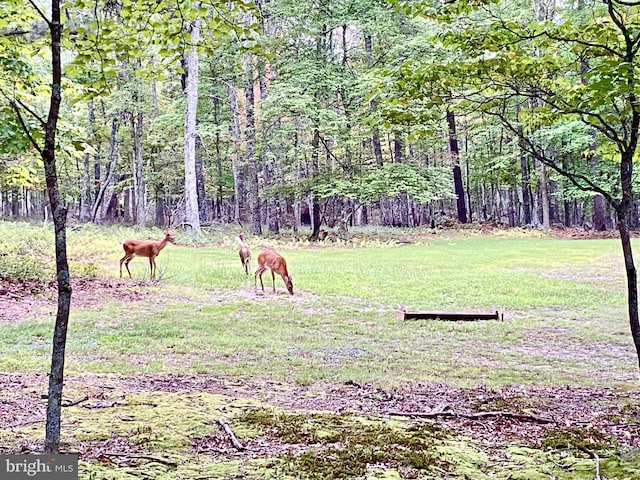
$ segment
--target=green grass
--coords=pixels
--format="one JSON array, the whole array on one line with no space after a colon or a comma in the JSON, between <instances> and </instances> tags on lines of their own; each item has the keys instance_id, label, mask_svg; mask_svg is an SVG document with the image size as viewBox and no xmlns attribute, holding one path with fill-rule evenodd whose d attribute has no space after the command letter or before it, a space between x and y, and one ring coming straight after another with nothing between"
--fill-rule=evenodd
<instances>
[{"instance_id":1,"label":"green grass","mask_svg":"<svg viewBox=\"0 0 640 480\"><path fill-rule=\"evenodd\" d=\"M231 233L217 232L196 245L178 234L178 245L168 245L157 259L160 282L148 283L149 268L147 259L135 258L130 265L134 279L118 279L118 261L122 254L119 240L127 237L160 238L161 232L87 227L69 232L69 257L79 266L91 264L94 274L145 294L139 300L106 296L97 304L72 310L67 349L68 373L96 372L215 373L312 382L317 379L371 381L384 385L413 380L442 381L462 386L480 384L622 384L634 378L637 364L630 337L626 309L625 282L619 243L615 240L564 240L548 237L474 235L453 237L437 234L411 245L373 241L373 247L329 244L312 248L306 243L248 238L256 258L259 245L275 247L286 257L296 290L294 297L287 296L281 278L276 278L277 295L272 295L270 275L265 275L265 295L253 293L253 279L244 276ZM0 338L0 371L43 369L48 363L51 317L41 317L3 326ZM495 308L506 316L504 322L397 321L394 310L402 303L411 309L491 311ZM40 239L43 229L24 226L25 231ZM14 224L1 223L0 228L15 228Z\"/></svg>"}]
</instances>

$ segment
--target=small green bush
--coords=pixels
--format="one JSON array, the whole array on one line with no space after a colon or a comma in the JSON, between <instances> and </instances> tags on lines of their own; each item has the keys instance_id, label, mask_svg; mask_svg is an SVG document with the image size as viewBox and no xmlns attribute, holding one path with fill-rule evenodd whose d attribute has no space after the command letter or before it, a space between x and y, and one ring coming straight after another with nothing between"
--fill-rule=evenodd
<instances>
[{"instance_id":1,"label":"small green bush","mask_svg":"<svg viewBox=\"0 0 640 480\"><path fill-rule=\"evenodd\" d=\"M0 277L14 283L22 282L41 281L48 282L54 275L53 249L53 241L51 232L43 228L29 226L25 224L14 224L2 222L2 236L0 236Z\"/></svg>"}]
</instances>

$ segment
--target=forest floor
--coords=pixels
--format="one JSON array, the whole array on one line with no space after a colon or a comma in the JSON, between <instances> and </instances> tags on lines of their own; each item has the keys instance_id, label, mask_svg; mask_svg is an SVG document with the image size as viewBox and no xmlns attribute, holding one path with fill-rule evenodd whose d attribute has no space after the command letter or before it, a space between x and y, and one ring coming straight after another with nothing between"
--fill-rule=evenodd
<instances>
[{"instance_id":1,"label":"forest floor","mask_svg":"<svg viewBox=\"0 0 640 480\"><path fill-rule=\"evenodd\" d=\"M126 392L130 395L142 392L167 392L187 395L202 393L222 395L230 399L251 399L287 410L323 411L388 417L429 418L448 429L456 431L483 444L497 448L514 441L540 446L540 441L550 429L576 427L592 429L594 444L605 438L615 439L617 443L635 449L640 448L639 424L630 429L629 419L636 422L640 411L640 393L619 392L610 388L568 387L535 387L507 386L497 389L483 387L457 388L440 384L415 383L386 389L367 384L322 382L307 385L279 382L254 382L250 380L203 374L199 375L123 375L118 378L93 375L66 378L73 392L85 394L79 399L65 397L65 403L93 408L118 407L118 402L109 402L110 391ZM0 430L43 421L45 402L37 395L23 395L19 401L0 410ZM17 373L0 376L0 390L44 392L46 378L38 374ZM100 406L94 404L98 398L106 402Z\"/></svg>"}]
</instances>

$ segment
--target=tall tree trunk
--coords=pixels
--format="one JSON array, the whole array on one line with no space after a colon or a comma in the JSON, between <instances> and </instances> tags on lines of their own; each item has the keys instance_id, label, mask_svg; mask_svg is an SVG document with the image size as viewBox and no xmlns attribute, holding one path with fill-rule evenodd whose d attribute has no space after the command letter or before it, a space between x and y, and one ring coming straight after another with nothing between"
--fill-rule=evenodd
<instances>
[{"instance_id":1,"label":"tall tree trunk","mask_svg":"<svg viewBox=\"0 0 640 480\"><path fill-rule=\"evenodd\" d=\"M273 194L270 194L266 201L266 219L269 232L273 234L278 234L280 230L277 201ZM263 166L263 174L265 186L271 186L276 183L275 162L270 159L265 159Z\"/></svg>"},{"instance_id":2,"label":"tall tree trunk","mask_svg":"<svg viewBox=\"0 0 640 480\"><path fill-rule=\"evenodd\" d=\"M569 227L574 223L572 220L572 203L565 197L563 203L564 218L563 221L565 227ZM566 155L563 155L561 163L563 171L568 168Z\"/></svg>"},{"instance_id":3,"label":"tall tree trunk","mask_svg":"<svg viewBox=\"0 0 640 480\"><path fill-rule=\"evenodd\" d=\"M196 127L198 92L198 58L197 47L199 40L200 19L198 18L190 23L191 43L191 52L185 53L186 59L185 63L187 75L186 86L185 128L184 149L185 183L185 221L186 231L192 235L200 235L201 230L198 201L196 170Z\"/></svg>"},{"instance_id":4,"label":"tall tree trunk","mask_svg":"<svg viewBox=\"0 0 640 480\"><path fill-rule=\"evenodd\" d=\"M231 158L234 183L235 211L235 218L238 223L243 224L247 221L246 209L245 178L245 167L243 162L241 153L242 147L242 141L240 131L240 114L237 100L236 87L230 82L228 85L229 102L231 113L230 133L234 146Z\"/></svg>"},{"instance_id":5,"label":"tall tree trunk","mask_svg":"<svg viewBox=\"0 0 640 480\"><path fill-rule=\"evenodd\" d=\"M593 198L593 226L594 230L599 231L605 231L607 228L605 216L605 203L604 199L602 195L596 194Z\"/></svg>"},{"instance_id":6,"label":"tall tree trunk","mask_svg":"<svg viewBox=\"0 0 640 480\"><path fill-rule=\"evenodd\" d=\"M462 223L467 223L467 216L465 199L465 195L460 164L459 161L459 151L457 138L456 134L455 117L452 111L447 110L446 115L449 134L449 143L451 156L453 164L454 190L457 197L457 219Z\"/></svg>"},{"instance_id":7,"label":"tall tree trunk","mask_svg":"<svg viewBox=\"0 0 640 480\"><path fill-rule=\"evenodd\" d=\"M258 172L256 149L255 103L254 86L254 78L253 69L251 63L252 59L250 57L245 60L245 86L246 108L246 127L245 131L246 145L246 159L248 175L248 204L250 215L250 233L254 235L262 235L261 211L259 197Z\"/></svg>"},{"instance_id":8,"label":"tall tree trunk","mask_svg":"<svg viewBox=\"0 0 640 480\"><path fill-rule=\"evenodd\" d=\"M394 137L393 143L394 149L394 162L398 163L403 162L404 156L404 141L400 133L401 132L395 132Z\"/></svg>"},{"instance_id":9,"label":"tall tree trunk","mask_svg":"<svg viewBox=\"0 0 640 480\"><path fill-rule=\"evenodd\" d=\"M540 191L542 211L542 225L544 230L550 230L551 226L550 211L550 201L548 189L547 168L545 164L541 164L540 173L540 177L539 181L540 185Z\"/></svg>"},{"instance_id":10,"label":"tall tree trunk","mask_svg":"<svg viewBox=\"0 0 640 480\"><path fill-rule=\"evenodd\" d=\"M156 185L155 192L155 216L154 225L159 228L163 228L166 224L165 215L165 199L163 193L164 184L160 183Z\"/></svg>"},{"instance_id":11,"label":"tall tree trunk","mask_svg":"<svg viewBox=\"0 0 640 480\"><path fill-rule=\"evenodd\" d=\"M629 227L630 215L633 203L633 161L637 146L638 134L640 123L640 113L636 108L636 96L631 92L630 104L634 107L632 114L630 141L626 151L621 155L620 170L620 182L622 197L619 203L613 205L617 214L618 226L622 247L627 278L628 306L630 328L638 359L638 363L640 367L640 325L638 307L638 291L637 272L634 262Z\"/></svg>"},{"instance_id":12,"label":"tall tree trunk","mask_svg":"<svg viewBox=\"0 0 640 480\"><path fill-rule=\"evenodd\" d=\"M131 114L130 119L131 127L133 179L133 211L135 224L139 226L144 226L146 222L146 190L143 171L144 164L142 143L143 139L143 114L140 108L136 92L136 112Z\"/></svg>"},{"instance_id":13,"label":"tall tree trunk","mask_svg":"<svg viewBox=\"0 0 640 480\"><path fill-rule=\"evenodd\" d=\"M381 143L378 126L374 125L372 129L372 144L374 157L378 166L383 166L383 159ZM373 55L373 43L371 33L365 30L364 35L364 40L365 50L369 67L373 66L375 61ZM370 109L375 112L376 106L376 102L372 100L370 103Z\"/></svg>"},{"instance_id":14,"label":"tall tree trunk","mask_svg":"<svg viewBox=\"0 0 640 480\"><path fill-rule=\"evenodd\" d=\"M622 247L627 280L628 309L630 328L638 359L638 363L640 367L640 325L638 307L638 294L637 271L635 266L633 257L630 232L628 227L629 217L625 207L620 207L617 209L618 219L618 226Z\"/></svg>"},{"instance_id":15,"label":"tall tree trunk","mask_svg":"<svg viewBox=\"0 0 640 480\"><path fill-rule=\"evenodd\" d=\"M522 205L523 213L522 224L527 225L532 225L531 203L530 176L529 157L525 151L523 143L523 131L521 126L518 127L519 133L519 143L520 149L519 153L520 159L521 181L520 182L522 198Z\"/></svg>"},{"instance_id":16,"label":"tall tree trunk","mask_svg":"<svg viewBox=\"0 0 640 480\"><path fill-rule=\"evenodd\" d=\"M301 150L300 140L302 128L299 121L296 121L296 129L293 135L294 164L296 168L296 181L300 182L304 180L307 176L306 168L301 158L300 150ZM296 189L294 192L294 205L293 203L294 217L293 229L296 233L302 228L302 210L303 196L300 190Z\"/></svg>"},{"instance_id":17,"label":"tall tree trunk","mask_svg":"<svg viewBox=\"0 0 640 480\"><path fill-rule=\"evenodd\" d=\"M316 195L312 192L310 192L310 202L312 225L312 232L309 238L311 240L317 240L320 231L321 223L321 209ZM313 131L311 160L312 176L315 179L319 173L319 149L320 133L318 127L315 127Z\"/></svg>"},{"instance_id":18,"label":"tall tree trunk","mask_svg":"<svg viewBox=\"0 0 640 480\"><path fill-rule=\"evenodd\" d=\"M80 222L87 222L91 221L92 188L90 162L91 156L89 152L86 152L83 157L83 168L81 194L80 217ZM95 114L93 105L93 101L89 101L87 105L88 112L87 135L87 143L93 143L93 135L95 119Z\"/></svg>"},{"instance_id":19,"label":"tall tree trunk","mask_svg":"<svg viewBox=\"0 0 640 480\"><path fill-rule=\"evenodd\" d=\"M44 449L47 454L59 453L60 441L61 406L64 377L65 351L72 290L66 250L66 229L67 209L62 200L59 191L56 164L56 144L57 124L61 102L61 85L62 81L61 52L62 26L59 0L51 0L51 20L45 19L50 30L51 48L52 82L48 117L44 127L44 147L40 151L44 164L46 184L54 223L58 298L56 320L53 335L51 365L49 380Z\"/></svg>"},{"instance_id":20,"label":"tall tree trunk","mask_svg":"<svg viewBox=\"0 0 640 480\"><path fill-rule=\"evenodd\" d=\"M195 163L196 186L199 216L201 222L207 220L207 210L205 186L204 168L202 154L202 144L200 135L196 134L195 143L196 162Z\"/></svg>"},{"instance_id":21,"label":"tall tree trunk","mask_svg":"<svg viewBox=\"0 0 640 480\"><path fill-rule=\"evenodd\" d=\"M220 220L222 217L223 185L223 176L221 148L221 142L220 127L221 123L220 116L220 98L216 95L212 95L211 100L212 105L215 129L215 165L217 181L215 196L215 205L214 218Z\"/></svg>"},{"instance_id":22,"label":"tall tree trunk","mask_svg":"<svg viewBox=\"0 0 640 480\"><path fill-rule=\"evenodd\" d=\"M98 215L101 210L106 191L111 186L113 175L115 171L119 154L119 141L118 137L119 125L119 119L115 116L112 120L112 126L107 155L107 160L106 171L103 179L100 180L100 187L96 195L92 209L92 219L94 223L100 223L102 219L102 215Z\"/></svg>"}]
</instances>

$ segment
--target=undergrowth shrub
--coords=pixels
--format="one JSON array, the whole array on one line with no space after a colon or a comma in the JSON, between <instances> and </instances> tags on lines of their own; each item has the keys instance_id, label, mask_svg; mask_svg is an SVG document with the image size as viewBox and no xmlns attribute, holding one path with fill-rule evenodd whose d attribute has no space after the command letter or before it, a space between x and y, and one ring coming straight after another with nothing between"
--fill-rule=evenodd
<instances>
[{"instance_id":1,"label":"undergrowth shrub","mask_svg":"<svg viewBox=\"0 0 640 480\"><path fill-rule=\"evenodd\" d=\"M1 223L0 227L2 231L0 238L0 278L16 283L38 281L47 282L54 277L53 248L53 236L50 231L42 228L31 227L20 224Z\"/></svg>"}]
</instances>

